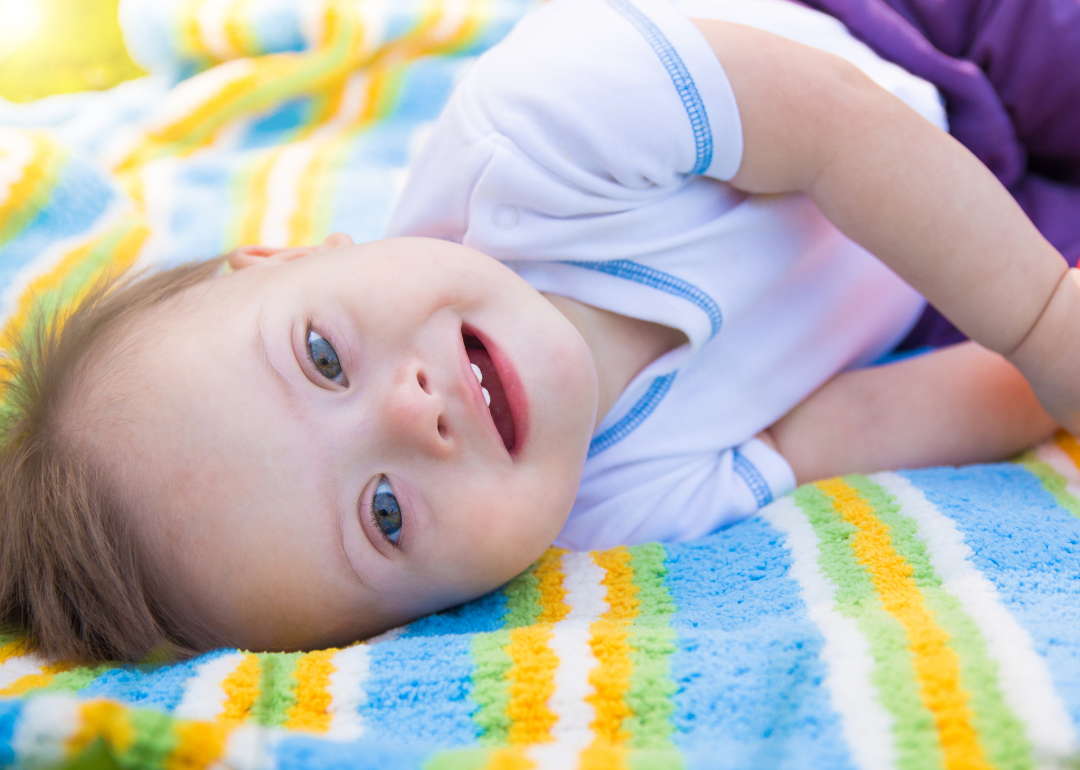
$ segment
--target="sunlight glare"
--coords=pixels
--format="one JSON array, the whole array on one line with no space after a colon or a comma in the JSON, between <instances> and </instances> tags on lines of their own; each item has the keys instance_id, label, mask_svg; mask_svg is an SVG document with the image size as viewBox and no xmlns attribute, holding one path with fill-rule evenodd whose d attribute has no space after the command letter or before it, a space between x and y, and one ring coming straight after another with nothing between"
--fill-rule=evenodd
<instances>
[{"instance_id":1,"label":"sunlight glare","mask_svg":"<svg viewBox=\"0 0 1080 770\"><path fill-rule=\"evenodd\" d=\"M44 15L40 0L0 0L0 59L5 58L30 40L38 30L41 25Z\"/></svg>"}]
</instances>

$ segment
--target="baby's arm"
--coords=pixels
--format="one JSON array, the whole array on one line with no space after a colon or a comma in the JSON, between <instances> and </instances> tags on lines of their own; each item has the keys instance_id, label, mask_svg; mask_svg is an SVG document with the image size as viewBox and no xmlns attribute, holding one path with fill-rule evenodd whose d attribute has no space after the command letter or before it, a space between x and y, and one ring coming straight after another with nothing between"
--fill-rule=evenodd
<instances>
[{"instance_id":1,"label":"baby's arm","mask_svg":"<svg viewBox=\"0 0 1080 770\"><path fill-rule=\"evenodd\" d=\"M882 366L844 372L834 377L761 435L792 465L798 483L849 473L1001 460L1048 437L1056 428L1020 372L1000 355L969 342Z\"/></svg>"},{"instance_id":2,"label":"baby's arm","mask_svg":"<svg viewBox=\"0 0 1080 770\"><path fill-rule=\"evenodd\" d=\"M881 259L931 301L971 338L1009 357L1031 382L1045 407L1066 427L1080 432L1080 285L1060 255L1041 235L996 178L969 151L842 59L762 31L728 22L694 20L722 62L736 96L744 132L744 160L731 184L753 193L805 192L840 230Z\"/></svg>"}]
</instances>

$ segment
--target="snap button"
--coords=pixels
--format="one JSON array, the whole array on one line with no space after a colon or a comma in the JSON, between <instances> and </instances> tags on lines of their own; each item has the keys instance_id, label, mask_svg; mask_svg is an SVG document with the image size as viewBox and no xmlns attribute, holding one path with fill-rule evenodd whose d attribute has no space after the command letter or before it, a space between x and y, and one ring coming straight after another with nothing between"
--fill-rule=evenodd
<instances>
[{"instance_id":1,"label":"snap button","mask_svg":"<svg viewBox=\"0 0 1080 770\"><path fill-rule=\"evenodd\" d=\"M509 229L514 227L518 222L518 211L513 205L503 204L496 207L493 211L493 222L495 226L501 229Z\"/></svg>"}]
</instances>

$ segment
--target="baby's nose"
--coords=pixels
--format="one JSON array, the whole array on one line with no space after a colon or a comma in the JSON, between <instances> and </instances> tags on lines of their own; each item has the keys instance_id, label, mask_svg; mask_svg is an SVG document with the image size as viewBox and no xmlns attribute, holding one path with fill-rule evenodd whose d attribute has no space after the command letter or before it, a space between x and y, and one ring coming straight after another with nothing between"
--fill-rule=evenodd
<instances>
[{"instance_id":1,"label":"baby's nose","mask_svg":"<svg viewBox=\"0 0 1080 770\"><path fill-rule=\"evenodd\" d=\"M438 456L444 456L450 451L452 446L445 419L445 400L420 362L410 362L395 379L384 407L382 416L386 432L386 440L410 453L418 451Z\"/></svg>"}]
</instances>

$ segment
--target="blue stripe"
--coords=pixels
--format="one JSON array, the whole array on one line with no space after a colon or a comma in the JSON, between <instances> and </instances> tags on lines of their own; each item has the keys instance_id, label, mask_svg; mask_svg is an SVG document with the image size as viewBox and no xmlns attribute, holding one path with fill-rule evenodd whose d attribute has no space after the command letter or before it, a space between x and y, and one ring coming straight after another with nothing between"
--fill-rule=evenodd
<instances>
[{"instance_id":1,"label":"blue stripe","mask_svg":"<svg viewBox=\"0 0 1080 770\"><path fill-rule=\"evenodd\" d=\"M220 649L176 665L161 667L126 666L110 670L104 673L79 692L81 698L109 698L140 708L153 708L166 712L172 712L180 704L187 684L201 665L211 660L233 652L229 649Z\"/></svg>"},{"instance_id":2,"label":"blue stripe","mask_svg":"<svg viewBox=\"0 0 1080 770\"><path fill-rule=\"evenodd\" d=\"M1056 690L1074 721L1080 721L1080 592L1080 522L1059 505L1037 477L1013 463L955 468L943 468L901 472L944 514L953 519L972 551L970 560L996 588L1003 605L1031 637L1035 650L1045 659Z\"/></svg>"},{"instance_id":3,"label":"blue stripe","mask_svg":"<svg viewBox=\"0 0 1080 770\"><path fill-rule=\"evenodd\" d=\"M741 453L736 450L734 451L733 466L734 470L747 485L750 489L754 496L759 509L772 502L773 498L771 488L758 469Z\"/></svg>"},{"instance_id":4,"label":"blue stripe","mask_svg":"<svg viewBox=\"0 0 1080 770\"><path fill-rule=\"evenodd\" d=\"M751 517L699 540L667 547L665 583L678 610L670 621L676 632L676 651L671 655L670 677L678 689L673 697L672 738L684 756L686 770L725 768L825 768L844 770L854 767L826 686L827 667L822 654L824 640L816 624L809 617L800 586L790 575L791 559L783 535L758 517Z\"/></svg>"},{"instance_id":5,"label":"blue stripe","mask_svg":"<svg viewBox=\"0 0 1080 770\"><path fill-rule=\"evenodd\" d=\"M401 745L427 744L448 748L472 745L476 742L478 728L471 718L477 704L472 697L472 675L474 667L470 634L437 634L432 636L411 636L370 646L370 673L364 685L367 698L358 709L365 728L365 739L373 741L397 742Z\"/></svg>"},{"instance_id":6,"label":"blue stripe","mask_svg":"<svg viewBox=\"0 0 1080 770\"><path fill-rule=\"evenodd\" d=\"M639 426L654 410L669 390L677 372L655 378L646 392L624 417L615 424L592 439L587 457L591 458L606 450L623 439Z\"/></svg>"},{"instance_id":7,"label":"blue stripe","mask_svg":"<svg viewBox=\"0 0 1080 770\"><path fill-rule=\"evenodd\" d=\"M640 33L653 49L667 70L687 112L694 133L696 148L696 162L690 173L703 174L711 165L713 150L713 140L710 125L703 101L686 66L674 47L653 21L627 0L607 0L610 6L625 17Z\"/></svg>"},{"instance_id":8,"label":"blue stripe","mask_svg":"<svg viewBox=\"0 0 1080 770\"><path fill-rule=\"evenodd\" d=\"M711 330L710 339L718 333L722 324L722 315L719 305L711 296L696 286L671 274L628 260L591 261L575 260L566 260L566 264L592 270L639 283L689 301L699 307L709 318Z\"/></svg>"}]
</instances>

